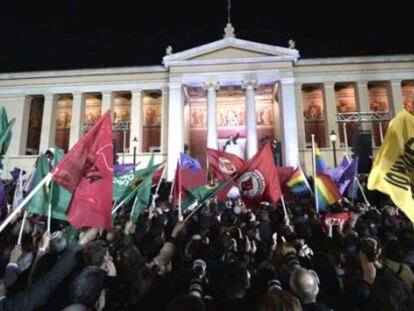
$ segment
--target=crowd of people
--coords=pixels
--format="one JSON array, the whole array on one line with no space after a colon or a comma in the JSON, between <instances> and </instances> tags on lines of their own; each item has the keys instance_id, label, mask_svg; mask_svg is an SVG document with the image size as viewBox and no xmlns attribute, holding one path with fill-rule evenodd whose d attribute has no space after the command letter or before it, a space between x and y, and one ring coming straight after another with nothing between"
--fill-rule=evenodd
<instances>
[{"instance_id":1,"label":"crowd of people","mask_svg":"<svg viewBox=\"0 0 414 311\"><path fill-rule=\"evenodd\" d=\"M414 310L414 233L412 223L390 203L386 196L376 192L367 192L372 205L344 200L330 207L329 211L315 212L310 198L296 198L287 205L287 215L280 206L274 209L265 202L253 209L247 209L239 199L221 203L211 199L184 221L168 201L168 184L162 183L155 209L145 209L135 225L130 219L130 207L121 208L114 218L112 231L108 231L92 228L76 231L63 221L52 220L51 232L47 231L47 218L31 214L25 222L21 245L16 243L23 219L19 216L0 235L1 261L0 310L166 310L170 311L245 310L271 311L278 310ZM348 213L349 219L345 222L324 222L323 213Z\"/></svg>"}]
</instances>

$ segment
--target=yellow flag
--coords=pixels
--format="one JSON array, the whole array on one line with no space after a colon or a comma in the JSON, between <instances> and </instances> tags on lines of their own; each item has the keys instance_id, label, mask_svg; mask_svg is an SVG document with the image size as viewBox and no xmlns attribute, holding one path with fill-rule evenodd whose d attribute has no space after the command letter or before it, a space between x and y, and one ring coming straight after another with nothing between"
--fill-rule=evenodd
<instances>
[{"instance_id":1,"label":"yellow flag","mask_svg":"<svg viewBox=\"0 0 414 311\"><path fill-rule=\"evenodd\" d=\"M404 109L390 122L385 138L373 165L368 181L368 189L372 190L376 189L389 195L394 203L407 215L410 220L414 223L414 117Z\"/></svg>"}]
</instances>

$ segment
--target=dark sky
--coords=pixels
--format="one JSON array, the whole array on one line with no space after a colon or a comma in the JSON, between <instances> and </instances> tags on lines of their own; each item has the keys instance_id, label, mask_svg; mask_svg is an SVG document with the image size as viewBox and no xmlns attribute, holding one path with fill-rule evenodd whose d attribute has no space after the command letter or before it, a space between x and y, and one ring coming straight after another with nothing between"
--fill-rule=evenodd
<instances>
[{"instance_id":1,"label":"dark sky","mask_svg":"<svg viewBox=\"0 0 414 311\"><path fill-rule=\"evenodd\" d=\"M33 1L3 1L0 5L0 72L21 71L144 65L160 65L167 45L171 44L175 52L220 39L226 22L226 5L224 0L163 1L157 0L127 2L123 1L64 1L37 0ZM346 1L334 0L328 1L232 0L232 21L239 38L287 47L288 38L293 38L302 58L337 56L400 54L414 53L414 2L351 0Z\"/></svg>"}]
</instances>

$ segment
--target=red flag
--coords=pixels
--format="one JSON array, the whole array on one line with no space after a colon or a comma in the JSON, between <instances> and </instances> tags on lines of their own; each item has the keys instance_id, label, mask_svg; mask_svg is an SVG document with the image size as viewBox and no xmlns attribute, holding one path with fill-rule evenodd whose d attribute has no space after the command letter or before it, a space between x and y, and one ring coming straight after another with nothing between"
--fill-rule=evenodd
<instances>
[{"instance_id":1,"label":"red flag","mask_svg":"<svg viewBox=\"0 0 414 311\"><path fill-rule=\"evenodd\" d=\"M109 110L102 117L81 139L58 164L52 172L55 173L54 180L72 193L72 200L66 214L72 226L76 228L87 227L102 227L106 229L110 229L112 225L111 215L112 203L113 155L112 130Z\"/></svg>"},{"instance_id":2,"label":"red flag","mask_svg":"<svg viewBox=\"0 0 414 311\"><path fill-rule=\"evenodd\" d=\"M179 203L179 196L181 196L181 203L182 201L183 195L182 182L182 178L181 169L179 163L178 161L175 174L173 194L173 203L174 209Z\"/></svg>"},{"instance_id":3,"label":"red flag","mask_svg":"<svg viewBox=\"0 0 414 311\"><path fill-rule=\"evenodd\" d=\"M174 192L173 203L174 207L178 205L178 194L181 189L181 202L185 201L186 190L190 188L198 187L204 185L208 183L206 176L206 172L204 169L200 169L194 172L191 168L183 169L177 165L177 169L175 177L174 188ZM181 186L176 188L176 183L177 177ZM179 171L178 176L177 175L177 171Z\"/></svg>"},{"instance_id":4,"label":"red flag","mask_svg":"<svg viewBox=\"0 0 414 311\"><path fill-rule=\"evenodd\" d=\"M163 172L164 168L164 166L161 167L153 172L152 179L152 186L157 186L159 182L162 177Z\"/></svg>"},{"instance_id":5,"label":"red flag","mask_svg":"<svg viewBox=\"0 0 414 311\"><path fill-rule=\"evenodd\" d=\"M218 181L222 181L222 180L231 178L232 177L243 169L245 161L233 154L213 149L207 148L207 154L210 172L211 176Z\"/></svg>"},{"instance_id":6,"label":"red flag","mask_svg":"<svg viewBox=\"0 0 414 311\"><path fill-rule=\"evenodd\" d=\"M207 148L207 154L209 166L210 173L213 180L220 182L228 179L233 177L237 174L242 171L245 164L244 160L233 154L213 149ZM233 186L237 186L234 181L230 181L226 186L217 193L217 197L220 201L224 201L228 199L227 194Z\"/></svg>"},{"instance_id":7,"label":"red flag","mask_svg":"<svg viewBox=\"0 0 414 311\"><path fill-rule=\"evenodd\" d=\"M262 148L254 157L247 161L241 176L238 179L237 183L244 202L249 208L258 207L260 203L264 201L273 204L279 201L281 194L281 190L277 168L275 166L270 142L265 144Z\"/></svg>"}]
</instances>

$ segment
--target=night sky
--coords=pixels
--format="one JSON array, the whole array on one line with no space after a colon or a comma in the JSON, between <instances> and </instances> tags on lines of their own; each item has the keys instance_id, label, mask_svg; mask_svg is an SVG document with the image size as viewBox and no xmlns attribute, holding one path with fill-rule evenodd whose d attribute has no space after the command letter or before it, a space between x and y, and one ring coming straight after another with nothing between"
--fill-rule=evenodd
<instances>
[{"instance_id":1,"label":"night sky","mask_svg":"<svg viewBox=\"0 0 414 311\"><path fill-rule=\"evenodd\" d=\"M0 72L44 70L146 65L160 65L167 45L172 45L174 52L179 51L221 39L226 21L226 4L224 0L163 1L157 0L128 2L122 1L62 1L37 0L33 1L3 1L0 5ZM232 21L238 38L287 47L289 38L293 38L302 58L337 56L400 54L414 54L414 2L350 0L346 1L266 1L232 0Z\"/></svg>"}]
</instances>

